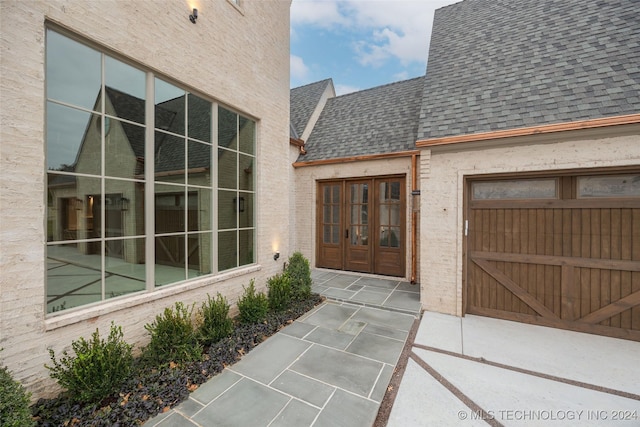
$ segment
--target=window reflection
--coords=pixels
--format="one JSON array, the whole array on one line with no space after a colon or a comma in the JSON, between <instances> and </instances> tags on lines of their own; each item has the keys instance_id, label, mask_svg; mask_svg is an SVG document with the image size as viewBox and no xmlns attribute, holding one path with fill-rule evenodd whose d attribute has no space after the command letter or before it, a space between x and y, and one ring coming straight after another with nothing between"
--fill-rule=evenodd
<instances>
[{"instance_id":1,"label":"window reflection","mask_svg":"<svg viewBox=\"0 0 640 427\"><path fill-rule=\"evenodd\" d=\"M110 110L110 105L106 105L106 112L121 118L143 124L145 123L145 106L146 78L144 72L129 65L105 55L105 85L107 92L109 102L115 111L112 114Z\"/></svg>"},{"instance_id":2,"label":"window reflection","mask_svg":"<svg viewBox=\"0 0 640 427\"><path fill-rule=\"evenodd\" d=\"M211 103L190 93L188 96L188 136L191 138L207 142L211 142Z\"/></svg>"},{"instance_id":3,"label":"window reflection","mask_svg":"<svg viewBox=\"0 0 640 427\"><path fill-rule=\"evenodd\" d=\"M249 154L255 154L255 122L244 117L240 117L239 121L240 135L240 142L239 151Z\"/></svg>"},{"instance_id":4,"label":"window reflection","mask_svg":"<svg viewBox=\"0 0 640 427\"><path fill-rule=\"evenodd\" d=\"M133 179L144 179L144 167L145 127L107 117L104 120L105 144L105 174L109 176Z\"/></svg>"},{"instance_id":5,"label":"window reflection","mask_svg":"<svg viewBox=\"0 0 640 427\"><path fill-rule=\"evenodd\" d=\"M233 189L237 188L237 160L238 156L237 152L223 149L218 149L218 186L221 188L226 188Z\"/></svg>"},{"instance_id":6,"label":"window reflection","mask_svg":"<svg viewBox=\"0 0 640 427\"><path fill-rule=\"evenodd\" d=\"M227 148L237 150L238 119L238 115L222 107L218 107L218 145Z\"/></svg>"},{"instance_id":7,"label":"window reflection","mask_svg":"<svg viewBox=\"0 0 640 427\"><path fill-rule=\"evenodd\" d=\"M47 311L52 312L101 301L215 272L213 257L218 256L217 272L255 262L255 175L256 123L158 78L154 79L154 106L145 92L148 73L47 29L46 63L47 107L47 257L50 268L47 278ZM145 262L154 262L155 283L147 284ZM154 239L155 259L147 259L145 239ZM148 236L145 226L150 215L155 217L155 230ZM213 205L217 211L220 234L214 237ZM153 205L145 206L145 192L154 188ZM155 172L153 187L144 178L149 167ZM153 144L153 158L145 160L148 144ZM217 134L213 135L212 114L217 114ZM149 141L146 124L154 126L154 137ZM146 110L154 113L153 123L146 123ZM216 173L219 187L214 189L212 173Z\"/></svg>"},{"instance_id":8,"label":"window reflection","mask_svg":"<svg viewBox=\"0 0 640 427\"><path fill-rule=\"evenodd\" d=\"M185 107L186 93L184 90L162 80L155 78L155 128L182 135L185 135Z\"/></svg>"},{"instance_id":9,"label":"window reflection","mask_svg":"<svg viewBox=\"0 0 640 427\"><path fill-rule=\"evenodd\" d=\"M100 104L96 105L96 99L101 87L101 53L53 31L47 29L46 64L46 82L47 98L60 101L87 109L99 108Z\"/></svg>"},{"instance_id":10,"label":"window reflection","mask_svg":"<svg viewBox=\"0 0 640 427\"><path fill-rule=\"evenodd\" d=\"M50 102L47 102L47 166L49 170L72 172L79 172L96 175L100 175L100 147L101 141L100 127L96 125L99 116ZM85 161L78 165L78 160L82 154Z\"/></svg>"},{"instance_id":11,"label":"window reflection","mask_svg":"<svg viewBox=\"0 0 640 427\"><path fill-rule=\"evenodd\" d=\"M221 271L237 267L237 231L223 231L218 233L218 269Z\"/></svg>"}]
</instances>

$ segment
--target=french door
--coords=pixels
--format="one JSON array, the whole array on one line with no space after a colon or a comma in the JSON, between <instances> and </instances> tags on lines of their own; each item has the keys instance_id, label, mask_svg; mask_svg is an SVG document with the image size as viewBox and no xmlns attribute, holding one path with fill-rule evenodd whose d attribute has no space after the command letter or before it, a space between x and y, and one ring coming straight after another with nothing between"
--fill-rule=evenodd
<instances>
[{"instance_id":1,"label":"french door","mask_svg":"<svg viewBox=\"0 0 640 427\"><path fill-rule=\"evenodd\" d=\"M317 267L381 274L393 276L405 276L405 177L379 177L374 178L325 181L318 184L318 236Z\"/></svg>"}]
</instances>

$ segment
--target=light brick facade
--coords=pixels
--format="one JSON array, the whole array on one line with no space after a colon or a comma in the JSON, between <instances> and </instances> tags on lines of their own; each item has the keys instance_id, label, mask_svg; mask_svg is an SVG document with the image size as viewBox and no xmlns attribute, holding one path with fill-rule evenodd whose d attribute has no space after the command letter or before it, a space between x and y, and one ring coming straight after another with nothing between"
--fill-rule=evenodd
<instances>
[{"instance_id":1,"label":"light brick facade","mask_svg":"<svg viewBox=\"0 0 640 427\"><path fill-rule=\"evenodd\" d=\"M0 72L0 272L0 359L37 397L55 394L57 389L43 365L49 362L48 348L61 352L80 336L88 336L97 328L106 333L111 321L123 327L127 341L141 346L148 338L144 326L165 308L179 301L188 304L205 300L207 294L221 293L234 303L252 277L261 288L269 277L281 270L289 251L289 191L281 191L288 186L290 169L288 136L289 132L289 0L272 1L244 0L239 7L226 0L200 0L191 5L183 1L119 1L52 0L48 1L1 1L0 6L2 36ZM45 299L46 264L45 253L46 230L45 127L45 29L49 23L77 35L79 39L115 56L126 59L141 67L255 119L257 123L257 244L256 265L228 272L58 315L46 316ZM192 6L200 9L197 25L188 21ZM283 256L279 262L273 261L273 249L278 249Z\"/></svg>"}]
</instances>

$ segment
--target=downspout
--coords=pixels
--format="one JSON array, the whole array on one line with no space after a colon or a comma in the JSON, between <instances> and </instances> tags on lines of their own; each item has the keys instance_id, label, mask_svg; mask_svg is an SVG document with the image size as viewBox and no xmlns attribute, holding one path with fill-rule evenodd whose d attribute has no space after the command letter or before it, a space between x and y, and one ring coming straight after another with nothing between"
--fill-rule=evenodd
<instances>
[{"instance_id":1,"label":"downspout","mask_svg":"<svg viewBox=\"0 0 640 427\"><path fill-rule=\"evenodd\" d=\"M419 209L416 209L416 197L418 197L418 204L419 202L420 191L417 187L417 162L418 154L413 154L411 164L411 185L412 204L411 202L412 210L411 233L411 273L410 280L411 284L416 284L417 276L417 221Z\"/></svg>"}]
</instances>

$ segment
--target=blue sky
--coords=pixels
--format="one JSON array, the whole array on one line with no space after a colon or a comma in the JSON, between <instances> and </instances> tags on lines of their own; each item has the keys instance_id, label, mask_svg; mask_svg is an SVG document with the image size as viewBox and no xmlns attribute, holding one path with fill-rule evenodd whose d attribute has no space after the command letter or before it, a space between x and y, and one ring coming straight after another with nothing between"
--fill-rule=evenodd
<instances>
[{"instance_id":1,"label":"blue sky","mask_svg":"<svg viewBox=\"0 0 640 427\"><path fill-rule=\"evenodd\" d=\"M435 9L461 0L293 0L291 7L291 72L290 87L296 87L328 78L332 78L338 95L415 77L425 74L432 23Z\"/></svg>"}]
</instances>

